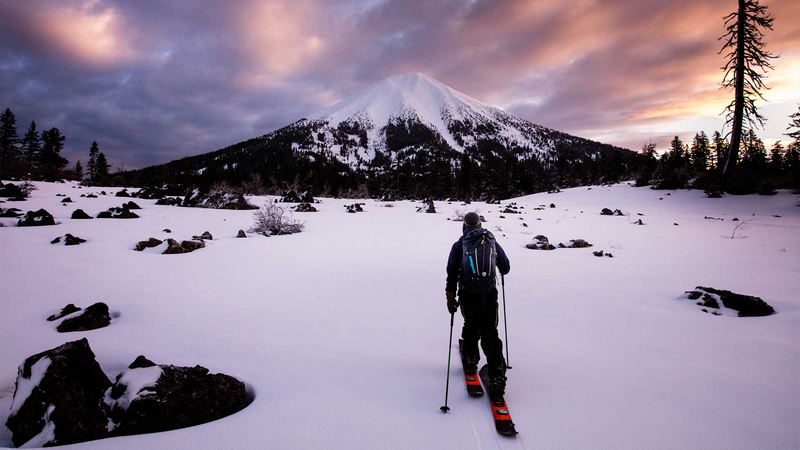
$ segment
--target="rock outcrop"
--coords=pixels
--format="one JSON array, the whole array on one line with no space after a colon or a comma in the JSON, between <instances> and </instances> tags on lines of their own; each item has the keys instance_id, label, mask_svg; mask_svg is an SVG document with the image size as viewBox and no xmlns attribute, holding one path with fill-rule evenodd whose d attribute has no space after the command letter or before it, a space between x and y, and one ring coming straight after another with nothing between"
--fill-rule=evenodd
<instances>
[{"instance_id":1,"label":"rock outcrop","mask_svg":"<svg viewBox=\"0 0 800 450\"><path fill-rule=\"evenodd\" d=\"M57 328L57 332L63 332L86 331L105 327L109 325L111 321L108 307L105 303L99 302L88 307L79 314L73 317L65 318Z\"/></svg>"}]
</instances>

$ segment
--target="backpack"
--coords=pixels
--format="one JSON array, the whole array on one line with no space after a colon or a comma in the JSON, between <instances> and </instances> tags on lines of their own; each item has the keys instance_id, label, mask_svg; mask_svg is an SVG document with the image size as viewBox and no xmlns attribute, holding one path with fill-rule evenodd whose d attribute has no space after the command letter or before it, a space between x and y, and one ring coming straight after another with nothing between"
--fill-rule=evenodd
<instances>
[{"instance_id":1,"label":"backpack","mask_svg":"<svg viewBox=\"0 0 800 450\"><path fill-rule=\"evenodd\" d=\"M497 254L494 235L487 230L479 228L469 231L462 239L462 263L461 270L463 283L462 288L467 294L487 294L496 288L496 264Z\"/></svg>"}]
</instances>

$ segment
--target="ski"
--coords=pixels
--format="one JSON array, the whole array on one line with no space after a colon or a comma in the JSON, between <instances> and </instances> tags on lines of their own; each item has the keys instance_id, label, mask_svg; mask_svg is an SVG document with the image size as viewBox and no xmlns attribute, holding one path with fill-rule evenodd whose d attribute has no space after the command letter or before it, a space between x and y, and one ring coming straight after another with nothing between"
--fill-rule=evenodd
<instances>
[{"instance_id":1,"label":"ski","mask_svg":"<svg viewBox=\"0 0 800 450\"><path fill-rule=\"evenodd\" d=\"M466 368L464 368L464 374L466 383L467 391L470 396L481 396L485 393L478 378L477 372L471 374L467 373ZM462 355L463 340L459 338L459 350L461 357L463 367L463 353Z\"/></svg>"},{"instance_id":2,"label":"ski","mask_svg":"<svg viewBox=\"0 0 800 450\"><path fill-rule=\"evenodd\" d=\"M503 435L515 435L519 433L516 430L503 396L491 396L490 382L488 372L488 365L484 365L479 372L481 380L490 393L489 398L491 405L497 432Z\"/></svg>"}]
</instances>

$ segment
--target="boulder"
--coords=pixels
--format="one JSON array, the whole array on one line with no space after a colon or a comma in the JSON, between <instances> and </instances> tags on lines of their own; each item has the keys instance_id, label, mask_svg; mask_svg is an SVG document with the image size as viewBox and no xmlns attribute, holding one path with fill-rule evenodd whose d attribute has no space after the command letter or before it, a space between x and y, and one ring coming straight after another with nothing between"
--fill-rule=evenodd
<instances>
[{"instance_id":1,"label":"boulder","mask_svg":"<svg viewBox=\"0 0 800 450\"><path fill-rule=\"evenodd\" d=\"M201 240L185 240L181 242L181 246L185 251L187 253L191 252L200 248L205 248L205 243Z\"/></svg>"},{"instance_id":2,"label":"boulder","mask_svg":"<svg viewBox=\"0 0 800 450\"><path fill-rule=\"evenodd\" d=\"M110 408L110 418L109 427L113 429L114 435L126 435L159 432L192 426L216 420L239 411L246 405L246 393L245 384L233 377L223 374L209 374L209 370L201 366L187 367L168 365L157 365L143 356L139 356L123 373L118 376L114 385L106 391L105 402Z\"/></svg>"},{"instance_id":3,"label":"boulder","mask_svg":"<svg viewBox=\"0 0 800 450\"><path fill-rule=\"evenodd\" d=\"M605 256L604 255L604 251L602 250L598 250L600 251L595 251L593 252L594 256L601 257Z\"/></svg>"},{"instance_id":4,"label":"boulder","mask_svg":"<svg viewBox=\"0 0 800 450\"><path fill-rule=\"evenodd\" d=\"M71 219L91 219L93 218L81 209L77 209L71 214Z\"/></svg>"},{"instance_id":5,"label":"boulder","mask_svg":"<svg viewBox=\"0 0 800 450\"><path fill-rule=\"evenodd\" d=\"M553 203L551 203L550 206L550 208L556 208L555 204Z\"/></svg>"},{"instance_id":6,"label":"boulder","mask_svg":"<svg viewBox=\"0 0 800 450\"><path fill-rule=\"evenodd\" d=\"M57 314L52 315L47 318L47 321L54 321L59 319L65 316L81 310L81 308L77 307L73 304L68 304Z\"/></svg>"},{"instance_id":7,"label":"boulder","mask_svg":"<svg viewBox=\"0 0 800 450\"><path fill-rule=\"evenodd\" d=\"M87 195L86 194L86 198L98 198L96 194L91 193Z\"/></svg>"},{"instance_id":8,"label":"boulder","mask_svg":"<svg viewBox=\"0 0 800 450\"><path fill-rule=\"evenodd\" d=\"M131 194L132 197L140 198L145 199L160 199L165 196L165 192L163 189L156 187L146 187L140 189L140 190Z\"/></svg>"},{"instance_id":9,"label":"boulder","mask_svg":"<svg viewBox=\"0 0 800 450\"><path fill-rule=\"evenodd\" d=\"M257 207L248 203L242 192L227 192L219 191L217 192L212 192L204 199L198 203L198 206L205 208L218 209L241 210L259 209ZM191 206L191 201L184 199L183 204L185 206Z\"/></svg>"},{"instance_id":10,"label":"boulder","mask_svg":"<svg viewBox=\"0 0 800 450\"><path fill-rule=\"evenodd\" d=\"M601 215L606 215L610 216L613 215L613 211L608 208L603 208L601 212Z\"/></svg>"},{"instance_id":11,"label":"boulder","mask_svg":"<svg viewBox=\"0 0 800 450\"><path fill-rule=\"evenodd\" d=\"M57 331L60 332L86 331L105 327L109 325L111 320L110 317L108 307L105 303L99 302L88 307L81 313L73 317L67 318L58 325Z\"/></svg>"},{"instance_id":12,"label":"boulder","mask_svg":"<svg viewBox=\"0 0 800 450\"><path fill-rule=\"evenodd\" d=\"M192 238L196 240L213 240L213 237L209 231L205 231L200 235L194 235Z\"/></svg>"},{"instance_id":13,"label":"boulder","mask_svg":"<svg viewBox=\"0 0 800 450\"><path fill-rule=\"evenodd\" d=\"M436 213L435 205L434 204L433 200L427 200L423 202L423 205L417 208L416 212L431 213Z\"/></svg>"},{"instance_id":14,"label":"boulder","mask_svg":"<svg viewBox=\"0 0 800 450\"><path fill-rule=\"evenodd\" d=\"M119 191L114 195L117 197L130 197L130 195L127 190L128 189L124 189L120 191Z\"/></svg>"},{"instance_id":15,"label":"boulder","mask_svg":"<svg viewBox=\"0 0 800 450\"><path fill-rule=\"evenodd\" d=\"M295 208L295 212L317 212L317 209L309 203L301 203Z\"/></svg>"},{"instance_id":16,"label":"boulder","mask_svg":"<svg viewBox=\"0 0 800 450\"><path fill-rule=\"evenodd\" d=\"M22 215L21 211L17 208L9 208L5 210L0 209L0 217L13 218L17 218Z\"/></svg>"},{"instance_id":17,"label":"boulder","mask_svg":"<svg viewBox=\"0 0 800 450\"><path fill-rule=\"evenodd\" d=\"M27 443L32 446L63 445L92 440L108 436L106 406L102 400L111 383L98 364L86 338L77 341L69 342L58 347L27 358L19 368L14 397L6 425L12 433L12 443L18 447Z\"/></svg>"},{"instance_id":18,"label":"boulder","mask_svg":"<svg viewBox=\"0 0 800 450\"><path fill-rule=\"evenodd\" d=\"M157 246L162 244L163 242L164 241L154 238L151 237L149 240L145 241L140 241L136 244L135 249L137 251L142 251L147 248L157 247Z\"/></svg>"},{"instance_id":19,"label":"boulder","mask_svg":"<svg viewBox=\"0 0 800 450\"><path fill-rule=\"evenodd\" d=\"M0 197L19 198L23 198L23 193L20 187L11 183L8 183L0 187Z\"/></svg>"},{"instance_id":20,"label":"boulder","mask_svg":"<svg viewBox=\"0 0 800 450\"><path fill-rule=\"evenodd\" d=\"M574 239L569 241L565 244L560 242L558 245L559 248L587 248L593 245L582 239Z\"/></svg>"},{"instance_id":21,"label":"boulder","mask_svg":"<svg viewBox=\"0 0 800 450\"><path fill-rule=\"evenodd\" d=\"M169 238L171 239L167 239L168 247L162 254L179 254L186 253L186 251L176 240Z\"/></svg>"},{"instance_id":22,"label":"boulder","mask_svg":"<svg viewBox=\"0 0 800 450\"><path fill-rule=\"evenodd\" d=\"M302 202L301 198L297 195L296 191L292 190L290 190L285 192L283 196L281 197L280 202L298 203Z\"/></svg>"},{"instance_id":23,"label":"boulder","mask_svg":"<svg viewBox=\"0 0 800 450\"><path fill-rule=\"evenodd\" d=\"M241 229L240 229L237 234L236 238L247 238L247 236L245 232Z\"/></svg>"},{"instance_id":24,"label":"boulder","mask_svg":"<svg viewBox=\"0 0 800 450\"><path fill-rule=\"evenodd\" d=\"M738 317L768 316L775 312L774 308L758 297L734 293L726 290L720 290L708 287L698 286L690 294L689 299L696 299L702 297L704 306L713 307L710 299L716 300L714 296L718 297L721 302L725 307L738 311ZM716 304L715 300L712 304Z\"/></svg>"},{"instance_id":25,"label":"boulder","mask_svg":"<svg viewBox=\"0 0 800 450\"><path fill-rule=\"evenodd\" d=\"M556 247L549 243L549 239L543 235L538 235L534 237L534 242L525 246L529 249L540 250L554 250Z\"/></svg>"},{"instance_id":26,"label":"boulder","mask_svg":"<svg viewBox=\"0 0 800 450\"><path fill-rule=\"evenodd\" d=\"M63 236L56 237L55 239L51 241L51 244L56 244L61 242L63 237L64 244L65 246L78 245L87 241L86 240L72 235L68 233Z\"/></svg>"},{"instance_id":27,"label":"boulder","mask_svg":"<svg viewBox=\"0 0 800 450\"><path fill-rule=\"evenodd\" d=\"M128 203L123 204L123 208L126 208L130 210L141 209L142 209L139 205L132 201L126 202Z\"/></svg>"},{"instance_id":28,"label":"boulder","mask_svg":"<svg viewBox=\"0 0 800 450\"><path fill-rule=\"evenodd\" d=\"M181 206L182 202L181 198L179 197L164 197L159 199L158 199L155 204L158 205L177 206Z\"/></svg>"},{"instance_id":29,"label":"boulder","mask_svg":"<svg viewBox=\"0 0 800 450\"><path fill-rule=\"evenodd\" d=\"M348 214L349 213L363 212L361 205L363 205L363 203L355 203L351 205L344 205Z\"/></svg>"},{"instance_id":30,"label":"boulder","mask_svg":"<svg viewBox=\"0 0 800 450\"><path fill-rule=\"evenodd\" d=\"M67 197L63 199L60 201L63 203L68 203L73 202L70 197Z\"/></svg>"},{"instance_id":31,"label":"boulder","mask_svg":"<svg viewBox=\"0 0 800 450\"><path fill-rule=\"evenodd\" d=\"M109 209L98 214L96 218L126 219L132 219L139 218L139 216L123 205L123 207L113 207Z\"/></svg>"},{"instance_id":32,"label":"boulder","mask_svg":"<svg viewBox=\"0 0 800 450\"><path fill-rule=\"evenodd\" d=\"M161 230L165 233L171 233L171 229L165 228L166 229Z\"/></svg>"},{"instance_id":33,"label":"boulder","mask_svg":"<svg viewBox=\"0 0 800 450\"><path fill-rule=\"evenodd\" d=\"M23 218L18 221L18 226L43 226L56 225L55 221L52 215L44 209L41 209L35 212L28 211Z\"/></svg>"}]
</instances>

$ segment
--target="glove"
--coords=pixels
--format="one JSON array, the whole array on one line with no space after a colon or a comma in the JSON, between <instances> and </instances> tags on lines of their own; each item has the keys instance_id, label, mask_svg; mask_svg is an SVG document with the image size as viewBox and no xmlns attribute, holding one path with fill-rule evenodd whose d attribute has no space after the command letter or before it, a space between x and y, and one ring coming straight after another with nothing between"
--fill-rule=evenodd
<instances>
[{"instance_id":1,"label":"glove","mask_svg":"<svg viewBox=\"0 0 800 450\"><path fill-rule=\"evenodd\" d=\"M447 304L447 306L449 313L453 314L456 312L459 305L457 301L456 300L456 293L454 292L446 292Z\"/></svg>"}]
</instances>

